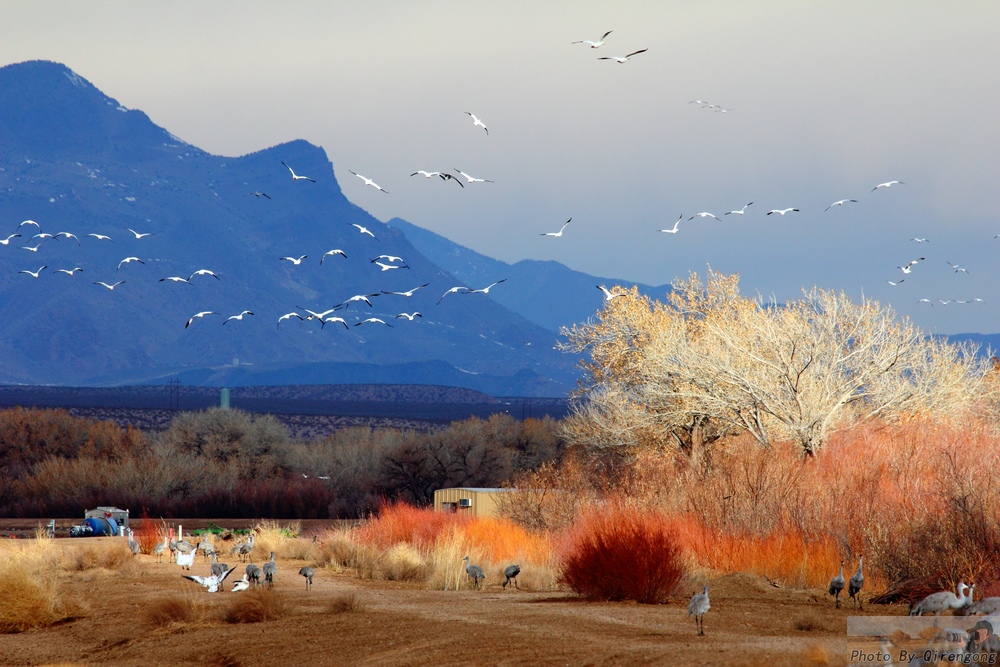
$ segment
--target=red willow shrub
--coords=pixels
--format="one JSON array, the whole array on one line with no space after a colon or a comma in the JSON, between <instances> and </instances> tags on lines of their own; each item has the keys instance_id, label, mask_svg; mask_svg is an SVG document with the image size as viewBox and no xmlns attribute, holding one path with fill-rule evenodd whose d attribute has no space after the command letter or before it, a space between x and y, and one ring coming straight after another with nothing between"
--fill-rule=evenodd
<instances>
[{"instance_id":1,"label":"red willow shrub","mask_svg":"<svg viewBox=\"0 0 1000 667\"><path fill-rule=\"evenodd\" d=\"M640 512L619 507L610 507L596 510L582 518L568 535L560 580L576 592L593 599L616 601L631 599L644 604L664 603L675 591L684 573L681 551L668 521L662 516L654 513Z\"/></svg>"}]
</instances>

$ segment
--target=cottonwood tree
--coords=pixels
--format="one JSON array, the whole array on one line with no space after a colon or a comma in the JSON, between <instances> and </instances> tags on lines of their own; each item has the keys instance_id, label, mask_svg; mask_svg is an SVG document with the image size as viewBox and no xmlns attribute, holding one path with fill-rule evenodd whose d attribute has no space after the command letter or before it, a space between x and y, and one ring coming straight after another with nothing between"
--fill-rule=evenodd
<instances>
[{"instance_id":1,"label":"cottonwood tree","mask_svg":"<svg viewBox=\"0 0 1000 667\"><path fill-rule=\"evenodd\" d=\"M801 299L780 306L738 296L738 276L726 276L710 271L704 284L696 275L676 284L665 305L641 298L633 292L608 304L595 321L563 332L569 338L563 349L590 350L592 359L584 365L588 377L579 394L589 400L578 404L566 427L569 439L591 446L656 445L671 435L689 453L698 454L694 444L703 444L706 424L713 437L746 431L767 448L777 440L796 442L808 456L821 447L832 430L849 423L875 418L892 419L911 412L954 414L970 409L979 395L986 368L970 349L930 339L907 320L899 320L892 310L868 299L856 304L844 294L817 289L806 291Z\"/></svg>"}]
</instances>

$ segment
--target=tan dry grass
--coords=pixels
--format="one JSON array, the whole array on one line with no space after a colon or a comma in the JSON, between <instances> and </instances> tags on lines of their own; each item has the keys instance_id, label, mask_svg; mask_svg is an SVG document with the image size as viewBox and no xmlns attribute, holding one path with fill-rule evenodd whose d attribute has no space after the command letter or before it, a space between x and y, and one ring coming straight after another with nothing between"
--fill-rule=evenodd
<instances>
[{"instance_id":1,"label":"tan dry grass","mask_svg":"<svg viewBox=\"0 0 1000 667\"><path fill-rule=\"evenodd\" d=\"M146 622L156 627L165 627L180 623L195 623L203 620L205 616L203 608L195 601L193 596L188 595L183 597L177 596L154 600L143 607L143 617Z\"/></svg>"},{"instance_id":2,"label":"tan dry grass","mask_svg":"<svg viewBox=\"0 0 1000 667\"><path fill-rule=\"evenodd\" d=\"M430 567L426 560L416 548L408 544L400 543L391 548L383 555L381 568L384 576L387 580L404 581L425 581L431 572Z\"/></svg>"},{"instance_id":3,"label":"tan dry grass","mask_svg":"<svg viewBox=\"0 0 1000 667\"><path fill-rule=\"evenodd\" d=\"M287 599L283 594L270 590L257 590L240 594L224 613L223 618L228 623L254 623L272 621L282 618L290 612L291 606Z\"/></svg>"},{"instance_id":4,"label":"tan dry grass","mask_svg":"<svg viewBox=\"0 0 1000 667\"><path fill-rule=\"evenodd\" d=\"M285 551L292 542L297 541L297 537L301 530L301 524L297 521L284 524L274 520L264 520L253 527L254 537L254 547L251 557L254 562L268 560L273 550L277 558L286 558Z\"/></svg>"},{"instance_id":5,"label":"tan dry grass","mask_svg":"<svg viewBox=\"0 0 1000 667\"><path fill-rule=\"evenodd\" d=\"M355 591L337 595L331 599L326 608L327 612L331 614L358 613L366 610L366 606Z\"/></svg>"},{"instance_id":6,"label":"tan dry grass","mask_svg":"<svg viewBox=\"0 0 1000 667\"><path fill-rule=\"evenodd\" d=\"M42 577L36 567L37 563L26 558L16 561L8 561L0 566L0 581L4 581L4 600L0 607L0 633L6 634L17 633L49 626L59 622L84 616L87 610L76 600L60 596L56 582L50 577Z\"/></svg>"}]
</instances>

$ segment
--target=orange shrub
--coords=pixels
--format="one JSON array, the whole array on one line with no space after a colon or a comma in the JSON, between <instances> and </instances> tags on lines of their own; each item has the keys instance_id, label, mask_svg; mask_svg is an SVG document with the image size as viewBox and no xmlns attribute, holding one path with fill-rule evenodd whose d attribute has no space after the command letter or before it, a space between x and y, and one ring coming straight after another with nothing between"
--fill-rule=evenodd
<instances>
[{"instance_id":1,"label":"orange shrub","mask_svg":"<svg viewBox=\"0 0 1000 667\"><path fill-rule=\"evenodd\" d=\"M470 548L491 561L497 562L517 559L535 563L547 563L552 555L553 545L548 535L530 532L506 518L481 517L464 523L461 528L461 533Z\"/></svg>"},{"instance_id":2,"label":"orange shrub","mask_svg":"<svg viewBox=\"0 0 1000 667\"><path fill-rule=\"evenodd\" d=\"M384 549L399 543L407 543L419 548L428 547L434 543L440 533L447 528L468 523L472 516L438 512L428 508L417 508L402 502L383 504L375 517L370 518L354 531L355 538L359 543Z\"/></svg>"},{"instance_id":3,"label":"orange shrub","mask_svg":"<svg viewBox=\"0 0 1000 667\"><path fill-rule=\"evenodd\" d=\"M563 559L561 581L577 592L590 598L616 601L629 599L646 604L664 603L675 591L684 573L681 552L669 523L661 515L614 506L585 514L568 535L567 549Z\"/></svg>"},{"instance_id":4,"label":"orange shrub","mask_svg":"<svg viewBox=\"0 0 1000 667\"><path fill-rule=\"evenodd\" d=\"M132 522L130 526L133 530L134 538L139 545L143 554L151 554L153 548L157 543L162 542L162 538L159 525L151 519L145 510L139 518Z\"/></svg>"}]
</instances>

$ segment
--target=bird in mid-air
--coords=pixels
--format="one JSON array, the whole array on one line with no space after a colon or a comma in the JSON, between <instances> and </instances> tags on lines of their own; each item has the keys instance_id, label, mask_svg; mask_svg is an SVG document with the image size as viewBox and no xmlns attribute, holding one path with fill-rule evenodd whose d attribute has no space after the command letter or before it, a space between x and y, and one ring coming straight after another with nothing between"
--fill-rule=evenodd
<instances>
[{"instance_id":1,"label":"bird in mid-air","mask_svg":"<svg viewBox=\"0 0 1000 667\"><path fill-rule=\"evenodd\" d=\"M639 50L635 51L624 56L602 57L598 59L614 60L620 64L626 62L636 55L646 52L648 49L644 48Z\"/></svg>"},{"instance_id":2,"label":"bird in mid-air","mask_svg":"<svg viewBox=\"0 0 1000 667\"><path fill-rule=\"evenodd\" d=\"M846 203L857 203L857 200L851 199L843 199L834 202L825 209L824 208L824 212L829 210L835 206L842 206Z\"/></svg>"},{"instance_id":3,"label":"bird in mid-air","mask_svg":"<svg viewBox=\"0 0 1000 667\"><path fill-rule=\"evenodd\" d=\"M112 284L110 284L100 281L95 281L94 284L100 285L112 291L120 284L124 284L124 280L118 281Z\"/></svg>"},{"instance_id":4,"label":"bird in mid-air","mask_svg":"<svg viewBox=\"0 0 1000 667\"><path fill-rule=\"evenodd\" d=\"M423 288L429 285L429 283L425 283L407 291L382 291L382 294L393 295L398 295L406 297L412 297L414 293L418 290Z\"/></svg>"},{"instance_id":5,"label":"bird in mid-air","mask_svg":"<svg viewBox=\"0 0 1000 667\"><path fill-rule=\"evenodd\" d=\"M105 240L113 242L110 236L94 233L88 233L87 236L93 237L98 240Z\"/></svg>"},{"instance_id":6,"label":"bird in mid-air","mask_svg":"<svg viewBox=\"0 0 1000 667\"><path fill-rule=\"evenodd\" d=\"M302 255L297 258L288 256L280 257L279 260L286 260L292 262L296 266L300 265L303 260L308 256L306 255Z\"/></svg>"},{"instance_id":7,"label":"bird in mid-air","mask_svg":"<svg viewBox=\"0 0 1000 667\"><path fill-rule=\"evenodd\" d=\"M614 31L610 30L605 33L597 40L579 40L571 42L571 44L577 44L581 43L588 44L590 48L598 48L605 44L605 39Z\"/></svg>"},{"instance_id":8,"label":"bird in mid-air","mask_svg":"<svg viewBox=\"0 0 1000 667\"><path fill-rule=\"evenodd\" d=\"M489 134L487 128L481 119L480 119L474 114L470 112L464 112L470 116L474 123L474 126L478 126L483 128L487 135Z\"/></svg>"},{"instance_id":9,"label":"bird in mid-air","mask_svg":"<svg viewBox=\"0 0 1000 667\"><path fill-rule=\"evenodd\" d=\"M422 313L416 311L411 314L407 313L400 313L395 316L395 318L405 318L409 320L409 321L413 321L415 317L422 317Z\"/></svg>"},{"instance_id":10,"label":"bird in mid-air","mask_svg":"<svg viewBox=\"0 0 1000 667\"><path fill-rule=\"evenodd\" d=\"M291 167L282 161L281 163L288 169L291 174L292 178L296 181L300 180L304 180L316 183L315 179L309 178L311 177L297 175Z\"/></svg>"},{"instance_id":11,"label":"bird in mid-air","mask_svg":"<svg viewBox=\"0 0 1000 667\"><path fill-rule=\"evenodd\" d=\"M155 233L141 233L134 230L126 227L125 229L134 235L137 240L141 239L145 237L155 235Z\"/></svg>"},{"instance_id":12,"label":"bird in mid-air","mask_svg":"<svg viewBox=\"0 0 1000 667\"><path fill-rule=\"evenodd\" d=\"M6 239L0 240L0 245L5 245L3 246L9 245L10 241L15 238L21 237L21 234L19 234L15 233L8 236Z\"/></svg>"},{"instance_id":13,"label":"bird in mid-air","mask_svg":"<svg viewBox=\"0 0 1000 667\"><path fill-rule=\"evenodd\" d=\"M557 238L562 236L565 229L567 225L571 222L572 218L570 218L564 223L558 232L551 232L541 233L540 235L546 236L557 237Z\"/></svg>"},{"instance_id":14,"label":"bird in mid-air","mask_svg":"<svg viewBox=\"0 0 1000 667\"><path fill-rule=\"evenodd\" d=\"M20 270L19 273L27 274L37 279L42 271L48 266L44 265L37 270L33 272L29 270Z\"/></svg>"},{"instance_id":15,"label":"bird in mid-air","mask_svg":"<svg viewBox=\"0 0 1000 667\"><path fill-rule=\"evenodd\" d=\"M247 196L253 195L257 198L264 197L270 200L271 198L270 196L263 192L258 191L255 191L247 193Z\"/></svg>"},{"instance_id":16,"label":"bird in mid-air","mask_svg":"<svg viewBox=\"0 0 1000 667\"><path fill-rule=\"evenodd\" d=\"M356 223L352 223L352 226L356 227L362 235L366 234L377 240L373 233L367 228L361 225Z\"/></svg>"},{"instance_id":17,"label":"bird in mid-air","mask_svg":"<svg viewBox=\"0 0 1000 667\"><path fill-rule=\"evenodd\" d=\"M922 257L909 261L906 265L897 267L897 268L901 269L904 274L908 274L912 271L912 267L916 265L919 262L924 260L925 258Z\"/></svg>"},{"instance_id":18,"label":"bird in mid-air","mask_svg":"<svg viewBox=\"0 0 1000 667\"><path fill-rule=\"evenodd\" d=\"M197 276L202 275L209 275L213 277L218 280L221 280L218 275L216 275L213 271L206 269L200 269L193 272L189 278L190 280Z\"/></svg>"},{"instance_id":19,"label":"bird in mid-air","mask_svg":"<svg viewBox=\"0 0 1000 667\"><path fill-rule=\"evenodd\" d=\"M371 179L357 173L352 170L348 171L364 181L364 185L373 187L383 192L388 194L389 193Z\"/></svg>"},{"instance_id":20,"label":"bird in mid-air","mask_svg":"<svg viewBox=\"0 0 1000 667\"><path fill-rule=\"evenodd\" d=\"M218 314L212 311L202 311L195 314L189 319L185 325L185 328L188 328L195 319L203 318L205 316L213 314Z\"/></svg>"},{"instance_id":21,"label":"bird in mid-air","mask_svg":"<svg viewBox=\"0 0 1000 667\"><path fill-rule=\"evenodd\" d=\"M475 293L479 293L488 294L490 289L495 286L506 281L508 279L504 278L495 282L484 288L478 289L470 289L466 288L468 294Z\"/></svg>"},{"instance_id":22,"label":"bird in mid-air","mask_svg":"<svg viewBox=\"0 0 1000 667\"><path fill-rule=\"evenodd\" d=\"M245 315L249 315L253 316L255 314L248 310L243 310L240 314L228 317L226 321L223 322L223 325L227 324L229 321L234 320L242 321L242 320Z\"/></svg>"},{"instance_id":23,"label":"bird in mid-air","mask_svg":"<svg viewBox=\"0 0 1000 667\"><path fill-rule=\"evenodd\" d=\"M325 256L339 255L343 256L346 260L346 254L343 250L339 249L333 249L323 254L321 258L321 266L325 260Z\"/></svg>"},{"instance_id":24,"label":"bird in mid-air","mask_svg":"<svg viewBox=\"0 0 1000 667\"><path fill-rule=\"evenodd\" d=\"M673 228L667 229L661 229L658 231L666 233L675 234L678 232L679 226L680 221L683 219L683 215L680 215L678 219L675 222Z\"/></svg>"},{"instance_id":25,"label":"bird in mid-air","mask_svg":"<svg viewBox=\"0 0 1000 667\"><path fill-rule=\"evenodd\" d=\"M696 217L705 218L710 217L720 221L722 220L710 212L700 212L691 216L688 220L692 220Z\"/></svg>"},{"instance_id":26,"label":"bird in mid-air","mask_svg":"<svg viewBox=\"0 0 1000 667\"><path fill-rule=\"evenodd\" d=\"M615 298L622 296L626 296L626 293L613 293L608 290L605 285L597 285L597 288L603 292L605 296L605 301L611 301Z\"/></svg>"},{"instance_id":27,"label":"bird in mid-air","mask_svg":"<svg viewBox=\"0 0 1000 667\"><path fill-rule=\"evenodd\" d=\"M737 215L744 215L746 210L754 202L750 202L738 210L734 210L724 213L724 215L736 214Z\"/></svg>"},{"instance_id":28,"label":"bird in mid-air","mask_svg":"<svg viewBox=\"0 0 1000 667\"><path fill-rule=\"evenodd\" d=\"M123 264L127 264L133 262L137 262L141 264L146 264L142 260L137 257L127 257L120 261L116 270L120 270Z\"/></svg>"},{"instance_id":29,"label":"bird in mid-air","mask_svg":"<svg viewBox=\"0 0 1000 667\"><path fill-rule=\"evenodd\" d=\"M458 169L455 170L466 179L468 183L481 182L486 182L493 183L494 181L487 179L480 178L474 177Z\"/></svg>"},{"instance_id":30,"label":"bird in mid-air","mask_svg":"<svg viewBox=\"0 0 1000 667\"><path fill-rule=\"evenodd\" d=\"M767 215L777 214L784 215L790 212L798 212L801 210L797 208L788 208L784 209L773 209L768 211Z\"/></svg>"}]
</instances>

